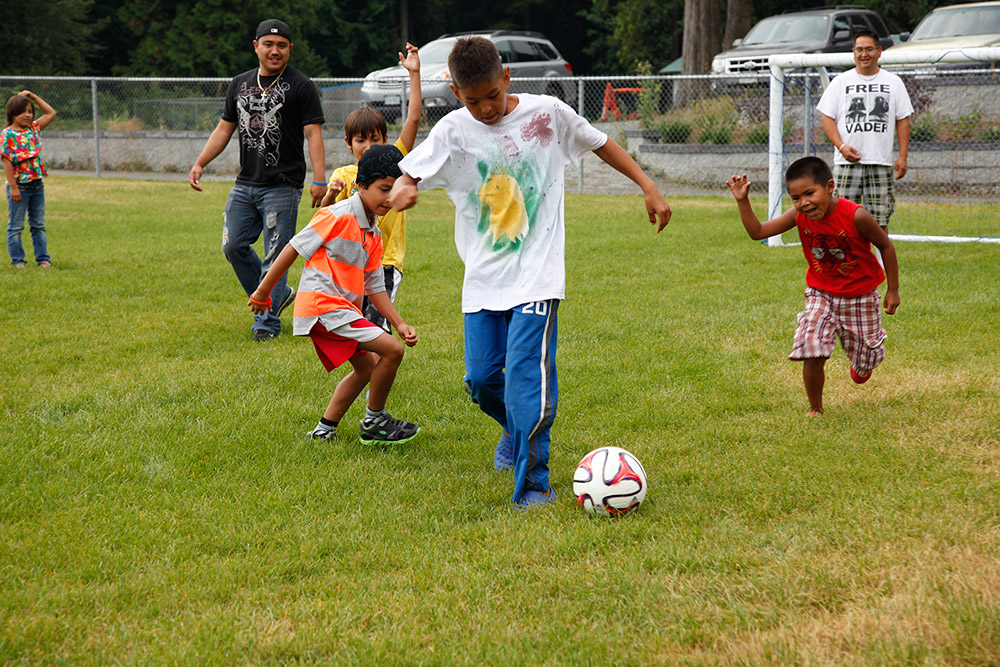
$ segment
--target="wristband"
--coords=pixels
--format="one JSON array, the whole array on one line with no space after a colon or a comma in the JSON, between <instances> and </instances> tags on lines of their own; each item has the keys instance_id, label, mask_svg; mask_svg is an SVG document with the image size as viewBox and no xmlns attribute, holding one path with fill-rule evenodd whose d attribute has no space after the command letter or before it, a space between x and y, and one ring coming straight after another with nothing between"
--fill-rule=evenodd
<instances>
[{"instance_id":1,"label":"wristband","mask_svg":"<svg viewBox=\"0 0 1000 667\"><path fill-rule=\"evenodd\" d=\"M252 294L249 298L250 303L270 309L273 299L269 296L266 301L259 301L253 298Z\"/></svg>"},{"instance_id":2,"label":"wristband","mask_svg":"<svg viewBox=\"0 0 1000 667\"><path fill-rule=\"evenodd\" d=\"M311 182L316 185L326 186L329 185L325 182L321 182L314 180Z\"/></svg>"},{"instance_id":3,"label":"wristband","mask_svg":"<svg viewBox=\"0 0 1000 667\"><path fill-rule=\"evenodd\" d=\"M843 142L838 148L838 152L841 152L842 154L842 149L845 144Z\"/></svg>"}]
</instances>

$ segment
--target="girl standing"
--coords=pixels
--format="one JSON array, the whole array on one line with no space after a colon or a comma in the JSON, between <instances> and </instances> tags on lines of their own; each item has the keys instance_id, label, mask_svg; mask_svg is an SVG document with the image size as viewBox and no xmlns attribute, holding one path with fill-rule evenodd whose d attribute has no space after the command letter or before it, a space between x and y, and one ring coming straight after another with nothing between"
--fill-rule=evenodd
<instances>
[{"instance_id":1,"label":"girl standing","mask_svg":"<svg viewBox=\"0 0 1000 667\"><path fill-rule=\"evenodd\" d=\"M25 90L8 100L6 107L6 126L0 135L0 151L7 183L7 194L9 210L9 221L7 231L7 243L12 265L17 268L26 268L25 253L21 238L26 213L28 218L36 264L41 267L51 267L50 257L47 251L44 217L45 208L43 179L48 173L40 154L41 144L39 133L54 119L56 112L53 107L31 91ZM34 103L40 107L42 114L36 121Z\"/></svg>"}]
</instances>

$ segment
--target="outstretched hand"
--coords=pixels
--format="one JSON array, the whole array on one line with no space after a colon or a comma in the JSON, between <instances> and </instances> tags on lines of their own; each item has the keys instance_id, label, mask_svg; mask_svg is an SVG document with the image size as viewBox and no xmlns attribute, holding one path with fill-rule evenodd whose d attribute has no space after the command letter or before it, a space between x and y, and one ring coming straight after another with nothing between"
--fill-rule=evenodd
<instances>
[{"instance_id":1,"label":"outstretched hand","mask_svg":"<svg viewBox=\"0 0 1000 667\"><path fill-rule=\"evenodd\" d=\"M419 72L420 68L420 64L417 47L408 42L405 45L407 52L406 56L401 52L398 53L400 64L406 69L411 72Z\"/></svg>"},{"instance_id":2,"label":"outstretched hand","mask_svg":"<svg viewBox=\"0 0 1000 667\"><path fill-rule=\"evenodd\" d=\"M751 182L745 173L740 176L734 175L731 181L727 179L726 184L736 200L743 200L748 198Z\"/></svg>"}]
</instances>

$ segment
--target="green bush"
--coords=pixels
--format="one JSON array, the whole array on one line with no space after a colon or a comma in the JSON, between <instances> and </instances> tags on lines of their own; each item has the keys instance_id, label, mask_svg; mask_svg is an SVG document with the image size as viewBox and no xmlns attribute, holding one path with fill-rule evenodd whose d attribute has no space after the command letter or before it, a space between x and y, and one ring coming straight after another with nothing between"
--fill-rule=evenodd
<instances>
[{"instance_id":1,"label":"green bush","mask_svg":"<svg viewBox=\"0 0 1000 667\"><path fill-rule=\"evenodd\" d=\"M703 129L699 136L699 141L704 144L714 144L719 145L732 143L732 131L731 127L723 125L718 125Z\"/></svg>"},{"instance_id":2,"label":"green bush","mask_svg":"<svg viewBox=\"0 0 1000 667\"><path fill-rule=\"evenodd\" d=\"M769 143L769 126L766 124L759 124L750 129L746 134L744 138L744 143L751 145L761 145Z\"/></svg>"},{"instance_id":3,"label":"green bush","mask_svg":"<svg viewBox=\"0 0 1000 667\"><path fill-rule=\"evenodd\" d=\"M985 130L979 135L979 139L987 141L1000 141L1000 127L995 126Z\"/></svg>"},{"instance_id":4,"label":"green bush","mask_svg":"<svg viewBox=\"0 0 1000 667\"><path fill-rule=\"evenodd\" d=\"M663 134L663 140L667 143L684 143L688 141L692 131L692 127L691 123L681 120L670 120L661 122L659 128Z\"/></svg>"},{"instance_id":5,"label":"green bush","mask_svg":"<svg viewBox=\"0 0 1000 667\"><path fill-rule=\"evenodd\" d=\"M923 142L936 140L938 133L938 126L932 118L926 117L921 117L911 128L910 137L912 141L916 141Z\"/></svg>"}]
</instances>

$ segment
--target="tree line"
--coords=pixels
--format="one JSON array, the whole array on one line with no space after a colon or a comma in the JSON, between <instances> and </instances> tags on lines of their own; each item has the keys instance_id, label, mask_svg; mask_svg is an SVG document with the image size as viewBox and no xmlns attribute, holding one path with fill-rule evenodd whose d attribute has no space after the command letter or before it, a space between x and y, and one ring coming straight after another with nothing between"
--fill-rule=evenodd
<instances>
[{"instance_id":1,"label":"tree line","mask_svg":"<svg viewBox=\"0 0 1000 667\"><path fill-rule=\"evenodd\" d=\"M817 3L769 0L510 0L505 3L477 3L466 0L294 0L228 0L182 0L178 2L126 2L122 0L53 0L26 4L10 0L0 0L2 17L24 16L5 37L14 46L5 66L9 75L228 77L255 65L251 42L256 24L266 18L282 18L293 28L294 65L311 76L361 76L374 69L391 65L406 40L421 45L445 33L487 29L533 30L547 35L579 74L633 73L640 62L657 70L680 56L686 27L689 45L699 44L700 61L685 68L688 73L704 67L705 54L720 52L761 18L790 9L812 7ZM937 3L932 0L857 0L880 14L894 33L908 30Z\"/></svg>"}]
</instances>

